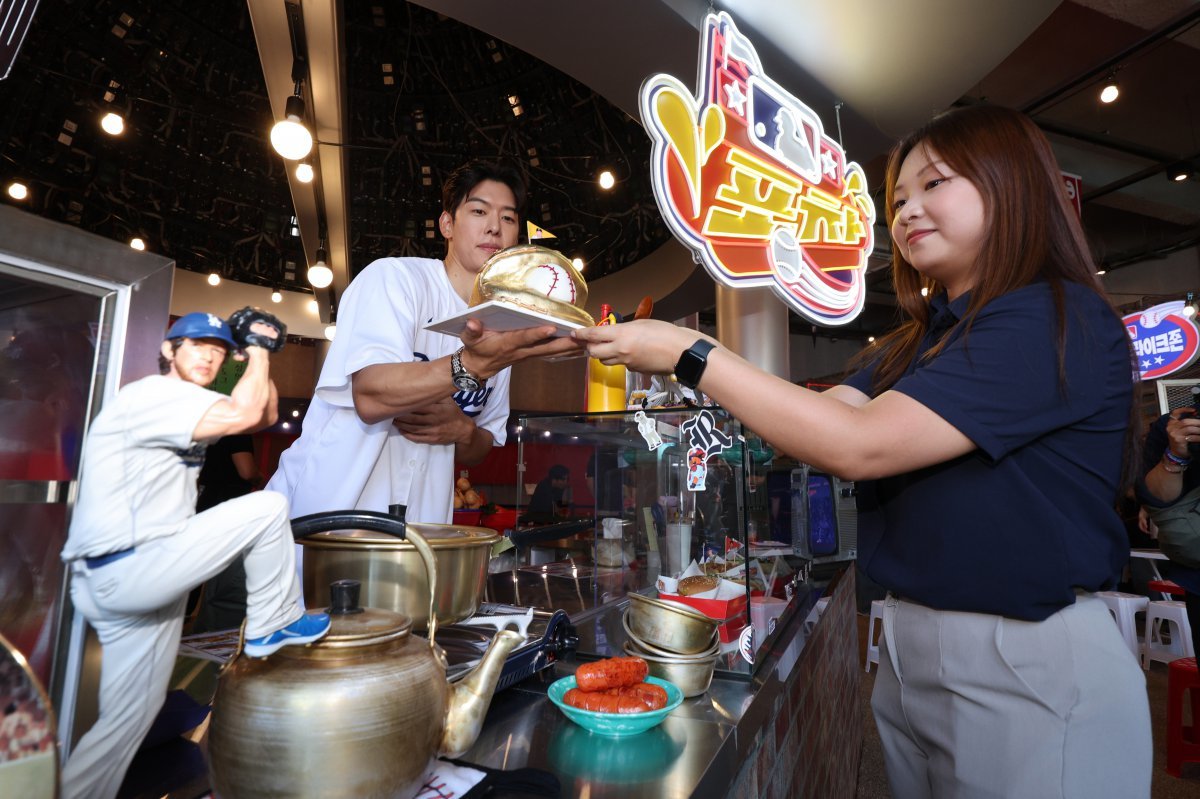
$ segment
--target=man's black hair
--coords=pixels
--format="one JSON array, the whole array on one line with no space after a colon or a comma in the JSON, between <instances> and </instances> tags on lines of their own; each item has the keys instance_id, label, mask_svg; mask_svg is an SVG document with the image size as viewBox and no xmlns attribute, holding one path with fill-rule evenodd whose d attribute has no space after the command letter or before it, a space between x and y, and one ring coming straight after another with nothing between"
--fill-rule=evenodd
<instances>
[{"instance_id":1,"label":"man's black hair","mask_svg":"<svg viewBox=\"0 0 1200 799\"><path fill-rule=\"evenodd\" d=\"M481 160L474 160L464 164L455 170L445 182L442 189L442 200L443 210L453 216L458 207L478 184L488 179L505 185L513 192L517 212L521 212L525 204L527 191L524 177L512 163Z\"/></svg>"},{"instance_id":2,"label":"man's black hair","mask_svg":"<svg viewBox=\"0 0 1200 799\"><path fill-rule=\"evenodd\" d=\"M561 464L554 464L548 471L548 476L553 480L561 480L569 478L569 469L565 466Z\"/></svg>"},{"instance_id":3,"label":"man's black hair","mask_svg":"<svg viewBox=\"0 0 1200 799\"><path fill-rule=\"evenodd\" d=\"M158 356L159 367L161 376L169 373L171 362L160 352ZM170 339L171 349L174 354L178 351L184 340L183 338Z\"/></svg>"}]
</instances>

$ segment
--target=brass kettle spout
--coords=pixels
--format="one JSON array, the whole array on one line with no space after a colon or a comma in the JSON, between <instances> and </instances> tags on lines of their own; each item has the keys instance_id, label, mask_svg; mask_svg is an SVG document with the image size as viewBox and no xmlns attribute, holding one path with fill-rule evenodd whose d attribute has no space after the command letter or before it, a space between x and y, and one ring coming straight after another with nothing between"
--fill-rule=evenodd
<instances>
[{"instance_id":1,"label":"brass kettle spout","mask_svg":"<svg viewBox=\"0 0 1200 799\"><path fill-rule=\"evenodd\" d=\"M438 754L443 757L456 758L465 753L477 739L508 654L525 640L521 634L511 630L503 630L496 635L486 651L479 665L467 676L451 687L443 732Z\"/></svg>"}]
</instances>

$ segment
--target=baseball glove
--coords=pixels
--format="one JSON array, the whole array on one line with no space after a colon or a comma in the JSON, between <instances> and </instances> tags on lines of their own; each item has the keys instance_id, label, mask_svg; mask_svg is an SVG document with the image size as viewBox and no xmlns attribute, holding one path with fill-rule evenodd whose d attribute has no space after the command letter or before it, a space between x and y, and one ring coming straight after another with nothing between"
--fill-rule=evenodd
<instances>
[{"instance_id":1,"label":"baseball glove","mask_svg":"<svg viewBox=\"0 0 1200 799\"><path fill-rule=\"evenodd\" d=\"M286 325L273 315L259 308L247 306L231 314L227 321L235 340L242 349L252 346L262 347L273 353L278 352L283 348L286 338ZM274 329L274 338L269 331L251 329L257 323Z\"/></svg>"}]
</instances>

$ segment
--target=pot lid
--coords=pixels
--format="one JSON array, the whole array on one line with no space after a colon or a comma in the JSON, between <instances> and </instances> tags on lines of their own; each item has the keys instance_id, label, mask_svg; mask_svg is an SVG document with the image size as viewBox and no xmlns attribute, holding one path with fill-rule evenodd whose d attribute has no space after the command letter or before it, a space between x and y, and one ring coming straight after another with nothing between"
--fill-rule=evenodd
<instances>
[{"instance_id":1,"label":"pot lid","mask_svg":"<svg viewBox=\"0 0 1200 799\"><path fill-rule=\"evenodd\" d=\"M405 526L425 538L433 550L483 546L489 546L501 537L494 529L450 524L410 523ZM333 547L342 548L349 546L375 549L386 548L413 548L412 544L389 534L361 529L346 529L314 534L298 540L299 544L310 547L325 548Z\"/></svg>"},{"instance_id":2,"label":"pot lid","mask_svg":"<svg viewBox=\"0 0 1200 799\"><path fill-rule=\"evenodd\" d=\"M326 610L330 613L331 627L328 634L312 645L321 649L366 646L405 637L411 632L412 622L408 616L392 611L374 608L364 608L359 605L361 586L357 580L339 580L330 584L330 605Z\"/></svg>"}]
</instances>

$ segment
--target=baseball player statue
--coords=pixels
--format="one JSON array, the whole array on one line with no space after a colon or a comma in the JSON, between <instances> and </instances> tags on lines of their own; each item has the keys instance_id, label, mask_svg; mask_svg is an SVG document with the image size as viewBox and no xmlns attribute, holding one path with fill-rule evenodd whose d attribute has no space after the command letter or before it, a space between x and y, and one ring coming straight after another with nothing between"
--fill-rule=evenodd
<instances>
[{"instance_id":1,"label":"baseball player statue","mask_svg":"<svg viewBox=\"0 0 1200 799\"><path fill-rule=\"evenodd\" d=\"M284 346L286 328L278 319L256 308L235 311L228 323L213 314L191 313L179 319L169 330L160 349L160 373L126 385L93 421L84 445L79 494L62 557L70 565L72 603L97 632L102 651L98 720L80 741L63 770L64 799L111 799L117 795L125 772L164 701L175 662L188 593L243 555L248 593L245 654L263 658L285 645L313 643L329 630L328 614L302 612L286 500L281 494L263 491L235 498L196 515L197 476L207 443L225 435L253 431L272 424L277 418L277 394L269 376L269 355ZM248 367L228 397L208 389L228 353L243 349Z\"/></svg>"}]
</instances>

